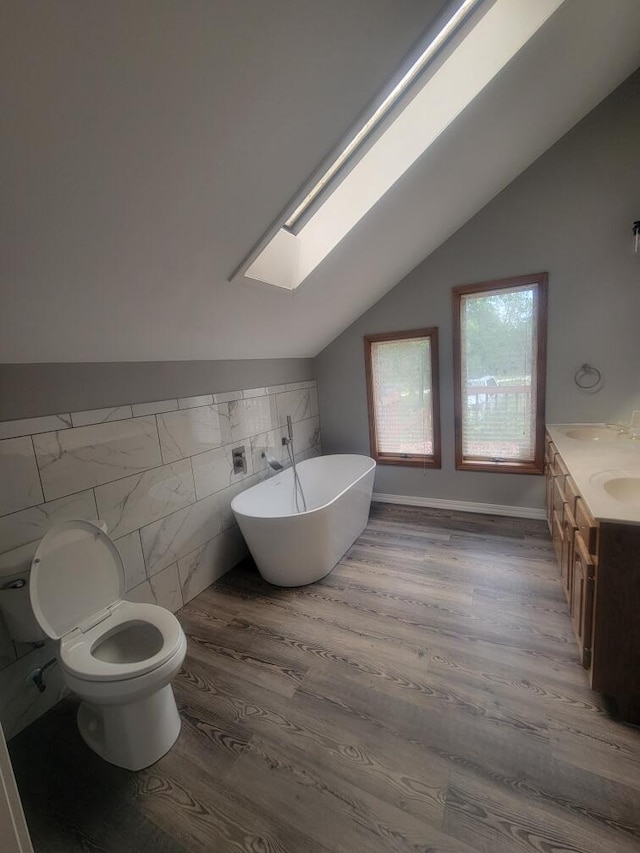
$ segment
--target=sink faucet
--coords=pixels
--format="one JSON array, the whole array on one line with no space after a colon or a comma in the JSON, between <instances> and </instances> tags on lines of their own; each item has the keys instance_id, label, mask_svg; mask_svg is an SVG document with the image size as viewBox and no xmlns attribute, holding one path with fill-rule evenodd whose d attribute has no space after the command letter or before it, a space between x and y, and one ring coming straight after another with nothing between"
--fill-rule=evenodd
<instances>
[{"instance_id":1,"label":"sink faucet","mask_svg":"<svg viewBox=\"0 0 640 853\"><path fill-rule=\"evenodd\" d=\"M625 424L607 423L607 428L615 429L619 435L625 435L632 441L640 439L640 429L633 428Z\"/></svg>"}]
</instances>

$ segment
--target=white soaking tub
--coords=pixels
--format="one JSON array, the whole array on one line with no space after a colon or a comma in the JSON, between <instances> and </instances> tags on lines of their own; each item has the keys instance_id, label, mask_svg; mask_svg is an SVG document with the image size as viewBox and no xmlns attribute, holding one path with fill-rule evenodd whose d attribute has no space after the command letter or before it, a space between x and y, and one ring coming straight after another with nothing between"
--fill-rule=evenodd
<instances>
[{"instance_id":1,"label":"white soaking tub","mask_svg":"<svg viewBox=\"0 0 640 853\"><path fill-rule=\"evenodd\" d=\"M364 529L368 519L376 462L372 459L362 455L345 454L324 456L305 460L297 465L298 475L305 493L307 511L298 513L295 506L293 484L293 472L291 468L238 494L233 500L231 506L250 551L263 578L271 584L286 587L298 586L315 582L330 572Z\"/></svg>"}]
</instances>

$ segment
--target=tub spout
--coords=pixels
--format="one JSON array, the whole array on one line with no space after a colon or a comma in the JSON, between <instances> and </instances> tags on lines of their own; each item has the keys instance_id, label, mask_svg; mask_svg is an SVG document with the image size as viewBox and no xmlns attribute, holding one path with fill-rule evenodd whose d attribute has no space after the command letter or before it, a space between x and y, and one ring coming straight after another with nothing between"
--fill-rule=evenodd
<instances>
[{"instance_id":1,"label":"tub spout","mask_svg":"<svg viewBox=\"0 0 640 853\"><path fill-rule=\"evenodd\" d=\"M270 467L275 471L280 471L284 469L284 466L271 454L267 452L262 452L261 456L265 459Z\"/></svg>"}]
</instances>

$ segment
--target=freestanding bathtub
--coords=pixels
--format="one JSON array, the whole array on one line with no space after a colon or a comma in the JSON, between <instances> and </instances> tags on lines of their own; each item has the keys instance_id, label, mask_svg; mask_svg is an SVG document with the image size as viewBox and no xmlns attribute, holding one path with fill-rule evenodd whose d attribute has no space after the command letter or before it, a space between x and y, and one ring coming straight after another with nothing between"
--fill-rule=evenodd
<instances>
[{"instance_id":1,"label":"freestanding bathtub","mask_svg":"<svg viewBox=\"0 0 640 853\"><path fill-rule=\"evenodd\" d=\"M330 572L367 525L376 461L366 456L346 454L324 456L305 460L296 466L306 499L307 511L298 513L294 507L293 472L291 468L238 494L233 500L231 506L250 551L263 578L271 584L286 587L293 587L315 582Z\"/></svg>"}]
</instances>

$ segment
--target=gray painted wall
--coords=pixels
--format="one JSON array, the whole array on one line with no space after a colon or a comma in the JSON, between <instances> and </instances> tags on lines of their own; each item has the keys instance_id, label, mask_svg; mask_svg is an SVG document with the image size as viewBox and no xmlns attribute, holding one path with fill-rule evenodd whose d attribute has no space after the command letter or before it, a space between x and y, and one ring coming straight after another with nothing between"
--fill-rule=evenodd
<instances>
[{"instance_id":1,"label":"gray painted wall","mask_svg":"<svg viewBox=\"0 0 640 853\"><path fill-rule=\"evenodd\" d=\"M542 477L454 471L451 288L456 285L548 270L550 276L548 341L547 422L627 421L632 408L640 408L640 256L632 253L631 223L640 217L640 72L634 74L596 109L330 345L316 358L324 452L369 452L366 395L362 338L363 334L438 325L440 331L441 409L443 444L443 470L426 472L393 466L378 466L375 488L377 492L529 507L543 506ZM577 390L572 380L576 370L584 361L599 367L605 380L597 394Z\"/></svg>"},{"instance_id":2,"label":"gray painted wall","mask_svg":"<svg viewBox=\"0 0 640 853\"><path fill-rule=\"evenodd\" d=\"M224 392L240 389L264 387L313 379L313 363L311 359L250 359L243 360L140 362L21 364L0 364L0 421L72 411L78 411L143 402Z\"/></svg>"},{"instance_id":3,"label":"gray painted wall","mask_svg":"<svg viewBox=\"0 0 640 853\"><path fill-rule=\"evenodd\" d=\"M9 363L191 360L302 357L312 355L372 301L337 322L313 288L295 298L275 287L227 283L232 272L399 65L445 0L186 0L114 0L92 3L58 0L43 11L39 2L0 2L0 116L0 184L2 188L0 361ZM319 311L331 325L319 333Z\"/></svg>"}]
</instances>

